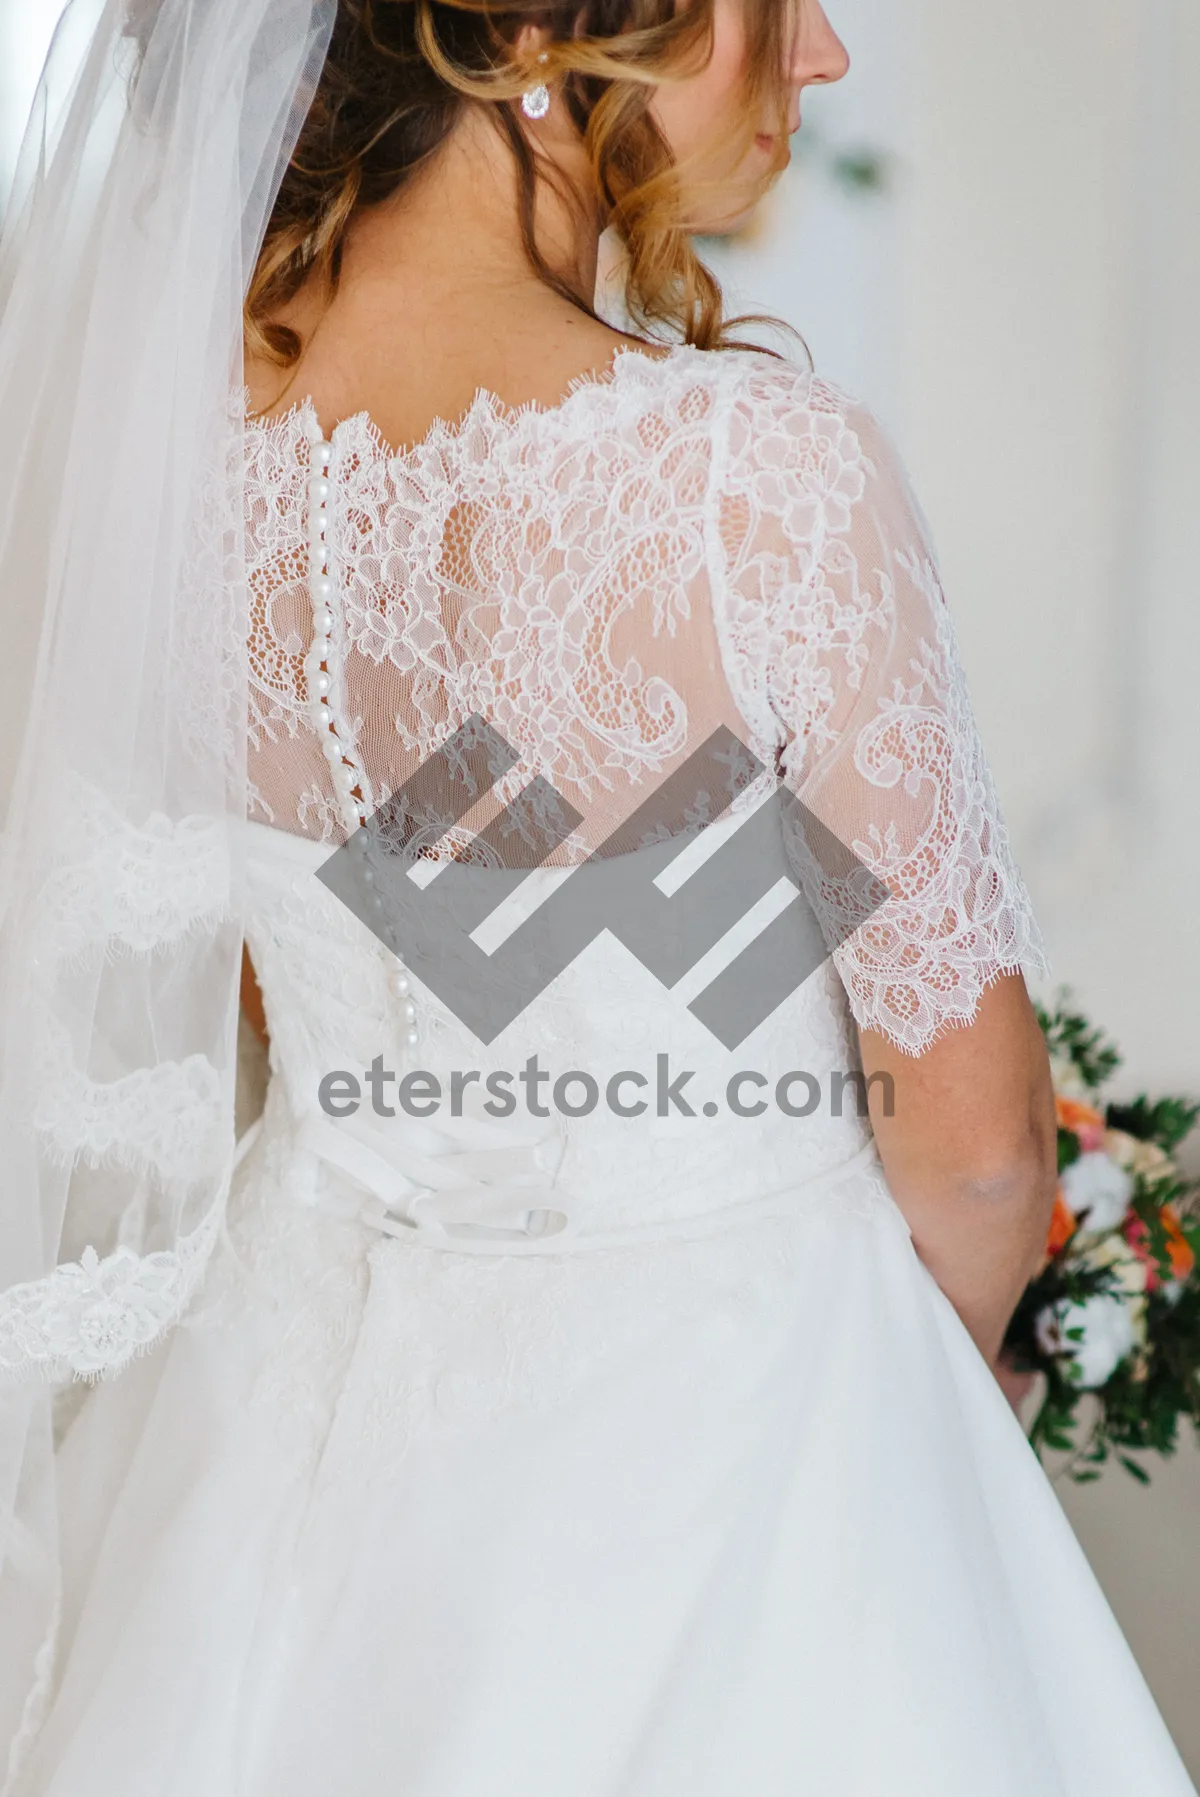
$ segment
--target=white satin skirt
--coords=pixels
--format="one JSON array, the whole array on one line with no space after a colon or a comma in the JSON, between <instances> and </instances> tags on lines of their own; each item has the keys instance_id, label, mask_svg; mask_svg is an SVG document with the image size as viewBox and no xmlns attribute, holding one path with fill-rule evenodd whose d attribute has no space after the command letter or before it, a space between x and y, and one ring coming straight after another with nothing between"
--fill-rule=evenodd
<instances>
[{"instance_id":1,"label":"white satin skirt","mask_svg":"<svg viewBox=\"0 0 1200 1797\"><path fill-rule=\"evenodd\" d=\"M1046 1478L957 1316L920 1263L891 1198L747 1219L705 1235L522 1258L419 1247L287 1203L287 1170L254 1149L242 1164L233 1226L194 1315L156 1353L91 1393L63 1443L66 1577L57 1690L15 1790L23 1797L1194 1797L1193 1788Z\"/></svg>"}]
</instances>

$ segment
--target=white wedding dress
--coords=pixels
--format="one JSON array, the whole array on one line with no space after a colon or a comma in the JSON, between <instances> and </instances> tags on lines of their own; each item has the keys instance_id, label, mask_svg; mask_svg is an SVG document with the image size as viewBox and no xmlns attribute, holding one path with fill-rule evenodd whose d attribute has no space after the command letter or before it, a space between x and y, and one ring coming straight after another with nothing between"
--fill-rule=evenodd
<instances>
[{"instance_id":1,"label":"white wedding dress","mask_svg":"<svg viewBox=\"0 0 1200 1797\"><path fill-rule=\"evenodd\" d=\"M335 428L328 504L338 729L383 798L473 713L488 717L522 758L499 802L540 771L585 817L560 860L579 860L719 726L734 730L888 886L892 898L856 929L852 879L815 876L795 903L835 951L731 1052L687 1008L704 975L670 989L603 933L487 1047L314 876L346 835L305 690L311 406L249 429L253 593L249 948L266 998L272 1074L263 1118L244 1139L226 1229L186 1320L157 1349L88 1393L63 1436L65 1597L59 1670L13 1789L23 1797L1181 1797L1193 1789L1053 1493L967 1332L916 1256L854 1097L790 1116L774 1096L781 1075L858 1067L853 1018L914 1050L970 1015L987 980L1046 962L976 734L932 553L902 475L870 417L832 387L771 357L677 349L664 359L630 350L555 407L510 413L482 392L465 420L396 455L360 417ZM644 1113L492 1117L466 1096L459 1115L331 1118L317 1100L321 1078L376 1058L396 1072L519 1069L643 1074ZM751 787L698 840L733 842L756 798ZM520 888L531 907L564 874L549 864ZM657 1094L661 1056L687 1105Z\"/></svg>"}]
</instances>

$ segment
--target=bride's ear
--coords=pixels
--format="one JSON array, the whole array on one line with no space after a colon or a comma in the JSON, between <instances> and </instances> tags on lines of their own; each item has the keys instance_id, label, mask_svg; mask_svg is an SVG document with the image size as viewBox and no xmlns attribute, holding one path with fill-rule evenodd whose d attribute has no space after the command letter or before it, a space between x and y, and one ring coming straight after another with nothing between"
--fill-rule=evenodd
<instances>
[{"instance_id":1,"label":"bride's ear","mask_svg":"<svg viewBox=\"0 0 1200 1797\"><path fill-rule=\"evenodd\" d=\"M521 110L527 119L539 125L550 114L553 101L552 92L548 84L549 74L547 67L552 37L544 28L527 23L522 26L513 42L513 59L515 68L526 71L525 82L520 97ZM553 128L556 122L561 127L566 118L557 114L548 132L543 125L540 134L543 138L555 136Z\"/></svg>"},{"instance_id":2,"label":"bride's ear","mask_svg":"<svg viewBox=\"0 0 1200 1797\"><path fill-rule=\"evenodd\" d=\"M527 70L530 84L540 79L541 71L538 59L547 53L552 39L546 28L527 22L520 27L511 44L513 63L516 68Z\"/></svg>"}]
</instances>

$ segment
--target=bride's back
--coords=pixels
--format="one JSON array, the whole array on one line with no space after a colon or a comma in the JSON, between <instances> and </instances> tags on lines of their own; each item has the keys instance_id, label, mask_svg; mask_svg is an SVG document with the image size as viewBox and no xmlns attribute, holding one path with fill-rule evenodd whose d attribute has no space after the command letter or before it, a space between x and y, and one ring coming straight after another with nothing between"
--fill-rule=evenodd
<instances>
[{"instance_id":1,"label":"bride's back","mask_svg":"<svg viewBox=\"0 0 1200 1797\"><path fill-rule=\"evenodd\" d=\"M513 408L483 386L455 421L435 420L416 444L394 448L367 407L327 426L312 398L248 429L248 549L252 593L250 758L257 816L286 829L338 841L353 819L339 803L327 743L332 729L362 781L351 789L374 809L404 786L454 731L479 714L503 737L518 763L492 794L498 806L539 775L584 818L570 848L595 847L720 725L747 735L723 670L712 599L714 453L729 424L729 373L720 358L681 348L665 359L621 346L608 369L583 375L555 405Z\"/></svg>"},{"instance_id":2,"label":"bride's back","mask_svg":"<svg viewBox=\"0 0 1200 1797\"><path fill-rule=\"evenodd\" d=\"M251 816L286 831L338 843L397 795L406 842L429 854L491 857L519 866L623 849L705 822L784 776L809 841L790 845L860 1023L918 1051L1004 967L1018 965L1036 936L974 723L930 544L904 474L870 413L802 366L728 343L718 294L681 227L706 190L711 224L736 216L783 163L799 88L845 73L845 53L814 3L789 48L782 43L783 9L766 9L749 51L720 9L695 12L713 54L690 75L674 70L683 37L668 21L628 52L652 80L649 101L602 117L588 57L624 55L619 34L598 47L569 31L548 37L550 103L521 124L510 97L539 72L532 24L513 37L511 65L491 38L454 76L465 106L411 74L428 46L400 45L401 90L370 94L379 52L342 8L333 52L270 225L248 306ZM600 225L612 217L625 244L629 316L663 324L675 347L622 337L592 312ZM478 719L506 745L470 813L424 769ZM737 744L689 800L670 779L722 728ZM718 198L683 172L703 150L725 160ZM665 788L673 795L647 831L645 801ZM886 926L860 929L887 893ZM387 10L400 35L412 28L408 7Z\"/></svg>"},{"instance_id":3,"label":"bride's back","mask_svg":"<svg viewBox=\"0 0 1200 1797\"><path fill-rule=\"evenodd\" d=\"M706 515L721 357L655 345L613 329L538 277L520 235L518 183L507 146L488 124L469 114L424 171L379 205L356 213L342 233L336 282L312 276L272 316L272 329L294 332L301 354L285 369L261 352L248 358L252 712L249 729L255 816L289 830L339 840L355 817L336 791L326 743L333 727L366 783L351 790L375 806L394 794L470 714L485 713L522 762L508 786L540 773L585 820L558 858L603 840L645 796L644 783L670 771L718 726L743 729L722 672L708 594ZM541 235L584 287L595 284L596 245L552 198L542 206ZM331 443L323 512L328 562L312 557L309 483L319 442ZM331 580L317 612L330 611L325 694L314 690L314 574Z\"/></svg>"}]
</instances>

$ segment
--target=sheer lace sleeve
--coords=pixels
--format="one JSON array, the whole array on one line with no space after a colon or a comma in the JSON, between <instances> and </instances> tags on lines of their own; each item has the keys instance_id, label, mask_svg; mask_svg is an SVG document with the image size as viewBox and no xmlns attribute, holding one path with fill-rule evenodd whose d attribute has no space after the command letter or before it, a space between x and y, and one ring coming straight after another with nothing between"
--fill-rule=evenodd
<instances>
[{"instance_id":1,"label":"sheer lace sleeve","mask_svg":"<svg viewBox=\"0 0 1200 1797\"><path fill-rule=\"evenodd\" d=\"M898 459L872 416L833 387L789 369L762 372L748 382L734 407L728 462L720 494L720 528L727 581L722 610L723 652L736 701L759 753L771 758L802 806L793 813L791 853L860 1026L884 1033L904 1052L917 1055L948 1027L970 1022L983 989L1001 974L1021 967L1047 975L1051 970L983 752L927 529Z\"/></svg>"}]
</instances>

